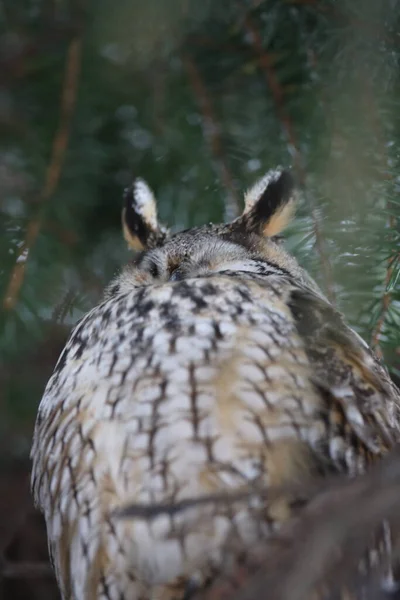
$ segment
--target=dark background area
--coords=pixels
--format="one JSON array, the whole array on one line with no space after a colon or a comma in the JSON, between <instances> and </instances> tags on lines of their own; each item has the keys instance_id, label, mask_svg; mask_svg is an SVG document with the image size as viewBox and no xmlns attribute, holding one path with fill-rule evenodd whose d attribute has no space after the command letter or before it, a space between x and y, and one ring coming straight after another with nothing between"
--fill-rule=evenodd
<instances>
[{"instance_id":1,"label":"dark background area","mask_svg":"<svg viewBox=\"0 0 400 600\"><path fill-rule=\"evenodd\" d=\"M267 170L279 164L293 166L302 194L297 218L287 233L287 244L353 326L384 357L395 379L400 376L400 199L400 6L398 0L146 0L96 0L1 0L0 5L0 301L0 595L5 598L48 600L58 598L47 560L46 541L40 516L34 511L29 494L29 450L36 411L43 389L73 323L100 299L104 286L130 255L120 233L121 192L135 174L146 178L157 194L160 218L175 229L231 217L241 209L244 190Z\"/></svg>"}]
</instances>

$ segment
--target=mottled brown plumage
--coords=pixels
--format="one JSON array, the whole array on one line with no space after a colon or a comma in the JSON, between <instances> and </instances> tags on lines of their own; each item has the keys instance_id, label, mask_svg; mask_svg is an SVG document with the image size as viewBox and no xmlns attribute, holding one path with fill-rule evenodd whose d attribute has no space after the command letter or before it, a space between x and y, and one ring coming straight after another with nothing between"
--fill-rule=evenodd
<instances>
[{"instance_id":1,"label":"mottled brown plumage","mask_svg":"<svg viewBox=\"0 0 400 600\"><path fill-rule=\"evenodd\" d=\"M33 493L46 518L50 550L63 598L77 600L131 600L183 598L188 589L203 585L217 575L226 546L248 548L268 537L293 515L299 516L306 500L293 490L333 474L357 475L392 448L399 437L399 393L364 341L347 326L310 277L284 249L277 237L290 215L294 199L293 181L288 171L271 171L247 194L243 215L228 225L208 225L171 236L158 222L154 197L143 181L137 181L125 192L124 233L130 245L143 251L107 288L105 300L82 319L72 333L47 386L39 409L33 445ZM151 518L136 516L121 518L121 509L133 504L175 503L222 493L237 497L235 502L201 502L169 514L160 512Z\"/></svg>"}]
</instances>

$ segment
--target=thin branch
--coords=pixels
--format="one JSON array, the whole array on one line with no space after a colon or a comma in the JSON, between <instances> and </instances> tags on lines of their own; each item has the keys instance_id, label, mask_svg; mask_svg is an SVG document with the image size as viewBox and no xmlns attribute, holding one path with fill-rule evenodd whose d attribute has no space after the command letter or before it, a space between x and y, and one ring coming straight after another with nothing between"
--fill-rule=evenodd
<instances>
[{"instance_id":1,"label":"thin branch","mask_svg":"<svg viewBox=\"0 0 400 600\"><path fill-rule=\"evenodd\" d=\"M243 491L232 491L224 493L220 493L204 495L198 497L188 498L173 502L165 502L149 504L132 504L114 511L114 516L118 518L151 520L160 515L165 514L171 516L189 509L205 505L231 505L235 503L250 499L260 495L265 497L267 489L252 489Z\"/></svg>"},{"instance_id":2,"label":"thin branch","mask_svg":"<svg viewBox=\"0 0 400 600\"><path fill-rule=\"evenodd\" d=\"M61 100L59 125L54 138L50 162L46 173L45 184L40 197L41 208L53 195L59 183L70 135L70 129L76 101L80 68L81 64L82 42L80 37L76 37L70 42L66 59L66 65ZM42 211L40 209L28 225L25 240L20 249L13 269L3 302L4 310L12 310L16 305L25 274L26 265L29 254L38 237L43 221Z\"/></svg>"},{"instance_id":3,"label":"thin branch","mask_svg":"<svg viewBox=\"0 0 400 600\"><path fill-rule=\"evenodd\" d=\"M19 579L45 577L54 577L54 573L49 563L47 562L7 562L9 561L3 563L0 569L0 578Z\"/></svg>"},{"instance_id":4,"label":"thin branch","mask_svg":"<svg viewBox=\"0 0 400 600\"><path fill-rule=\"evenodd\" d=\"M210 505L215 506L224 505L228 506L253 499L258 498L269 504L274 502L283 497L295 497L299 499L309 499L313 512L315 504L319 512L325 501L336 503L343 494L349 493L352 498L354 494L360 494L367 488L379 481L383 485L394 483L400 486L400 447L396 447L389 456L382 460L367 473L350 482L348 476L336 475L327 476L322 480L316 478L308 479L301 483L294 483L277 487L271 489L264 485L256 484L246 488L230 489L226 491L200 495L177 500L150 503L132 503L113 510L113 517L125 519L152 520L161 515L171 516L197 507Z\"/></svg>"},{"instance_id":5,"label":"thin branch","mask_svg":"<svg viewBox=\"0 0 400 600\"><path fill-rule=\"evenodd\" d=\"M264 49L260 33L247 13L244 22L245 30L249 35L250 40L266 80L267 85L271 92L277 115L288 142L294 152L294 165L301 185L304 186L305 182L305 171L300 157L299 147L291 118L287 112L285 107L284 96L284 91L276 75L272 58ZM313 203L310 207L316 246L320 259L326 292L332 303L335 303L335 293L331 266L325 250L325 246L316 211Z\"/></svg>"},{"instance_id":6,"label":"thin branch","mask_svg":"<svg viewBox=\"0 0 400 600\"><path fill-rule=\"evenodd\" d=\"M219 126L211 100L198 68L193 59L186 55L184 58L184 62L193 91L202 113L204 136L210 145L217 171L228 193L225 200L225 219L228 221L233 220L241 211L241 205L234 185L232 176L226 163L224 155Z\"/></svg>"}]
</instances>

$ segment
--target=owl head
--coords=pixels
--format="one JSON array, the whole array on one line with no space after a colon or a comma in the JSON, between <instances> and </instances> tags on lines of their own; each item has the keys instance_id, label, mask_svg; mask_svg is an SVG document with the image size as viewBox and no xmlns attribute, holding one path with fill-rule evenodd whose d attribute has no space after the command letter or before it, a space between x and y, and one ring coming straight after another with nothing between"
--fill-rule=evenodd
<instances>
[{"instance_id":1,"label":"owl head","mask_svg":"<svg viewBox=\"0 0 400 600\"><path fill-rule=\"evenodd\" d=\"M206 225L193 228L171 235L168 229L158 222L157 204L153 193L145 181L137 178L124 193L124 204L122 216L123 232L130 248L139 251L132 263L127 266L108 289L108 294L123 292L138 286L145 286L222 273L253 273L266 276L286 275L317 290L316 285L291 255L286 252L281 242L280 235L291 219L295 209L296 192L293 178L289 170L276 169L270 171L245 194L243 213L231 223Z\"/></svg>"}]
</instances>

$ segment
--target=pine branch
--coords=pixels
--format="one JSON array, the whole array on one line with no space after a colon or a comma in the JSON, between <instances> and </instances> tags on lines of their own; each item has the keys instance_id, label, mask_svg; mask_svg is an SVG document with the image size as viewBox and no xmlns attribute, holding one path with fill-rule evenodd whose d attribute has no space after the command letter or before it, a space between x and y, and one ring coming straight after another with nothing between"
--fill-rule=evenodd
<instances>
[{"instance_id":1,"label":"pine branch","mask_svg":"<svg viewBox=\"0 0 400 600\"><path fill-rule=\"evenodd\" d=\"M355 17L345 13L345 12L332 3L330 4L321 0L285 0L290 4L300 6L311 7L315 8L317 12L332 17L342 25L349 25L353 28L358 28L370 33L378 34L384 40L397 46L399 42L397 34L395 35L388 34L387 30L382 25L378 25L376 22L362 18L358 15Z\"/></svg>"},{"instance_id":2,"label":"pine branch","mask_svg":"<svg viewBox=\"0 0 400 600\"><path fill-rule=\"evenodd\" d=\"M70 135L71 124L76 102L81 61L82 47L81 37L75 37L70 42L66 59L66 65L61 100L59 125L54 138L50 162L47 170L44 187L40 196L40 208L49 201L57 188L60 179ZM43 217L41 210L39 210L28 225L25 240L20 249L12 272L3 302L4 310L12 310L16 305L25 274L26 264L31 250L37 239L42 225Z\"/></svg>"},{"instance_id":3,"label":"pine branch","mask_svg":"<svg viewBox=\"0 0 400 600\"><path fill-rule=\"evenodd\" d=\"M223 150L220 132L220 127L217 120L214 109L206 87L195 62L189 55L184 56L184 62L190 83L202 114L204 136L210 146L217 172L223 183L227 191L225 199L225 220L230 221L240 214L242 208L235 188L233 182L233 178L227 165Z\"/></svg>"},{"instance_id":4,"label":"pine branch","mask_svg":"<svg viewBox=\"0 0 400 600\"><path fill-rule=\"evenodd\" d=\"M294 158L295 168L300 182L304 187L305 181L305 173L299 150L299 146L290 115L287 113L284 101L284 91L275 72L273 62L269 54L264 49L260 33L249 15L247 14L244 22L246 31L249 35L255 53L259 59L259 63L265 77L267 85L271 92L277 115L288 142L294 151ZM315 207L313 205L310 207L316 246L320 259L325 287L327 295L333 304L335 303L335 296L334 285L331 266L327 254Z\"/></svg>"},{"instance_id":5,"label":"pine branch","mask_svg":"<svg viewBox=\"0 0 400 600\"><path fill-rule=\"evenodd\" d=\"M393 257L389 257L387 264L387 268L385 278L385 291L382 298L380 315L377 320L371 336L371 345L377 355L381 358L383 358L383 353L380 345L384 324L391 304L392 296L391 292L389 290L389 286L393 273L393 266L394 262ZM396 219L392 216L391 216L388 223L390 228L394 229L396 225Z\"/></svg>"},{"instance_id":6,"label":"pine branch","mask_svg":"<svg viewBox=\"0 0 400 600\"><path fill-rule=\"evenodd\" d=\"M392 296L389 288L393 273L394 255L392 255L388 258L384 283L384 292L382 297L380 314L377 319L371 335L371 345L377 355L382 359L383 355L381 344L382 333L387 315L391 304ZM387 145L383 133L381 120L378 117L378 108L371 87L370 81L365 78L364 83L365 95L368 100L367 105L369 109L369 119L374 131L375 137L379 146L379 157L385 157L386 160L380 160L380 167L382 171L386 171L388 162L387 157ZM391 213L387 221L388 229L393 232L397 224L396 218ZM391 205L390 200L386 202L386 210L390 212ZM387 173L386 180L392 179L391 175Z\"/></svg>"}]
</instances>

